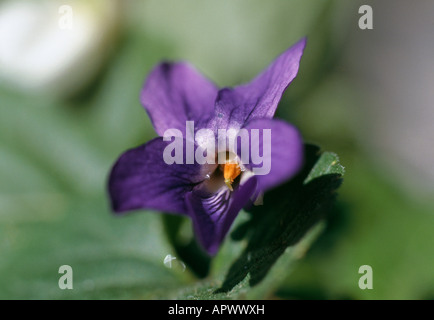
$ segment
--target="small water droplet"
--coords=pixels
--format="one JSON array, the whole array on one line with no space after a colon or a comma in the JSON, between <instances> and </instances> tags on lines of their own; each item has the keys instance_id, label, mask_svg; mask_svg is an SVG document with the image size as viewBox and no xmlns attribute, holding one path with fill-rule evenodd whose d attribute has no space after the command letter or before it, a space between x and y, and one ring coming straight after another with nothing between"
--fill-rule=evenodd
<instances>
[{"instance_id":1,"label":"small water droplet","mask_svg":"<svg viewBox=\"0 0 434 320\"><path fill-rule=\"evenodd\" d=\"M176 257L172 257L169 253L164 259L164 265L169 268L173 267L172 266L172 260L175 259L176 259Z\"/></svg>"},{"instance_id":2,"label":"small water droplet","mask_svg":"<svg viewBox=\"0 0 434 320\"><path fill-rule=\"evenodd\" d=\"M222 118L223 117L223 113L218 113L218 118Z\"/></svg>"},{"instance_id":3,"label":"small water droplet","mask_svg":"<svg viewBox=\"0 0 434 320\"><path fill-rule=\"evenodd\" d=\"M205 177L205 179L209 180L211 178L210 175L211 174L206 174Z\"/></svg>"},{"instance_id":4,"label":"small water droplet","mask_svg":"<svg viewBox=\"0 0 434 320\"><path fill-rule=\"evenodd\" d=\"M164 264L166 267L171 269L172 267L175 268L180 268L182 272L184 272L186 268L185 264L181 261L179 260L175 257L169 254L164 258Z\"/></svg>"}]
</instances>

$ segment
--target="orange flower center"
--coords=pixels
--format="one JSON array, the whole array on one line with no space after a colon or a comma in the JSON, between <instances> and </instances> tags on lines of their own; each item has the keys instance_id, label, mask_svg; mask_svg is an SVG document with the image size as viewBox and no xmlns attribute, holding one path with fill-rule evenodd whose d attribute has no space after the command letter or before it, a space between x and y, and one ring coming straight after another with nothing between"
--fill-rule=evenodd
<instances>
[{"instance_id":1,"label":"orange flower center","mask_svg":"<svg viewBox=\"0 0 434 320\"><path fill-rule=\"evenodd\" d=\"M231 192L232 190L233 192L232 184L237 177L241 174L241 170L240 166L236 163L230 162L228 162L223 165L222 164L223 170L223 174L225 183Z\"/></svg>"}]
</instances>

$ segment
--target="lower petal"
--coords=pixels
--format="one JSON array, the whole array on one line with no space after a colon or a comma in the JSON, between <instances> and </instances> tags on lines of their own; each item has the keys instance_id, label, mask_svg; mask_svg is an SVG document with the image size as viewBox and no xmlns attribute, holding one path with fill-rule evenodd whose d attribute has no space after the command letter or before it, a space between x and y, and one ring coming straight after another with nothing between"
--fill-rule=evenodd
<instances>
[{"instance_id":1,"label":"lower petal","mask_svg":"<svg viewBox=\"0 0 434 320\"><path fill-rule=\"evenodd\" d=\"M192 219L194 229L199 241L203 247L210 255L214 255L218 250L225 236L229 230L233 222L241 209L253 201L252 197L255 193L257 180L253 177L242 183L232 193L227 187L223 187L215 193L209 193L201 187L197 187L193 191L186 194L186 201L189 214Z\"/></svg>"}]
</instances>

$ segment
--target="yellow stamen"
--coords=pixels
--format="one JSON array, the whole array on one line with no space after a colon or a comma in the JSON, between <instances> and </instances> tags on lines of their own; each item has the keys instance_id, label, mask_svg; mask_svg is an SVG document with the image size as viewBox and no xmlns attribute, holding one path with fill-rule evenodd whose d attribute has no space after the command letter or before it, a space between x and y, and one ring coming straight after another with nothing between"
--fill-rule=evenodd
<instances>
[{"instance_id":1,"label":"yellow stamen","mask_svg":"<svg viewBox=\"0 0 434 320\"><path fill-rule=\"evenodd\" d=\"M225 180L225 183L230 191L234 191L233 190L230 180Z\"/></svg>"},{"instance_id":2,"label":"yellow stamen","mask_svg":"<svg viewBox=\"0 0 434 320\"><path fill-rule=\"evenodd\" d=\"M227 163L224 165L223 174L225 182L225 183L228 187L230 191L233 191L232 184L237 177L241 174L241 169L238 164L234 163Z\"/></svg>"}]
</instances>

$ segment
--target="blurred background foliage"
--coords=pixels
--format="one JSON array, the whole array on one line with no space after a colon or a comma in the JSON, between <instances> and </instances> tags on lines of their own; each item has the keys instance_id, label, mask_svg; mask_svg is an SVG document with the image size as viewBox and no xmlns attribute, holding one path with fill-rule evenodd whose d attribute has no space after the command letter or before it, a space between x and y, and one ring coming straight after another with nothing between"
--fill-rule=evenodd
<instances>
[{"instance_id":1,"label":"blurred background foliage","mask_svg":"<svg viewBox=\"0 0 434 320\"><path fill-rule=\"evenodd\" d=\"M434 297L434 257L432 248L434 225L434 184L432 160L432 83L432 38L434 34L431 19L434 8L427 0L412 8L401 1L362 1L329 0L215 1L207 0L39 1L37 11L33 1L0 1L0 298L41 299L129 298L140 299L171 298L209 298L428 299ZM245 83L263 69L275 57L303 36L309 38L298 76L282 99L277 116L296 124L306 141L338 154L346 172L334 211L289 253L295 262L288 265L283 254L262 282L250 290L244 285L248 278L229 292L213 294L221 286L230 266L245 248L247 242L228 237L217 257L210 262L208 276L201 280L188 268L184 271L180 263L167 268L163 262L166 255L173 254L173 225L181 235L191 233L190 223L169 222L156 212L140 212L116 218L110 210L106 193L107 174L120 152L143 143L156 135L138 99L145 77L154 65L164 59L189 61L221 87ZM374 10L374 30L360 30L358 9L361 4L371 4ZM74 269L74 290L60 290L58 268L66 263ZM367 264L373 267L374 290L362 290L358 287L359 267ZM71 5L74 15L73 30L59 29L59 5ZM240 226L247 221L247 213L241 213L234 224Z\"/></svg>"}]
</instances>

